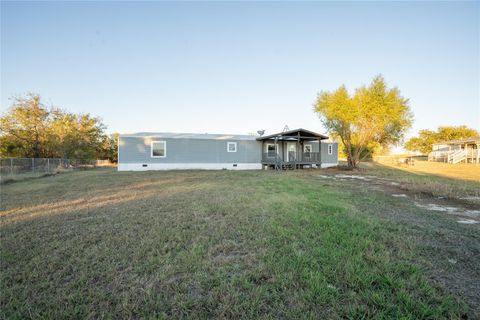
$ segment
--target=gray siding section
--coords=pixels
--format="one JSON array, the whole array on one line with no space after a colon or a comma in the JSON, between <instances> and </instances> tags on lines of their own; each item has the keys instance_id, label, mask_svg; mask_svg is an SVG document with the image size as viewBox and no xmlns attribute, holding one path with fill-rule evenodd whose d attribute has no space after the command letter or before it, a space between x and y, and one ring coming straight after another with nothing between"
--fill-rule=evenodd
<instances>
[{"instance_id":1,"label":"gray siding section","mask_svg":"<svg viewBox=\"0 0 480 320\"><path fill-rule=\"evenodd\" d=\"M321 157L322 163L338 163L338 143L328 143L322 142L321 147ZM328 145L332 145L332 153L330 156L328 153Z\"/></svg>"},{"instance_id":2,"label":"gray siding section","mask_svg":"<svg viewBox=\"0 0 480 320\"><path fill-rule=\"evenodd\" d=\"M143 163L147 164L152 163L261 163L261 142L254 140L229 140L207 139L184 139L153 137L119 137L119 163ZM166 158L151 158L151 141L166 141ZM237 142L237 152L227 152L227 142Z\"/></svg>"},{"instance_id":3,"label":"gray siding section","mask_svg":"<svg viewBox=\"0 0 480 320\"><path fill-rule=\"evenodd\" d=\"M338 143L334 142L322 142L321 145L321 162L324 163L337 163L338 161ZM316 140L311 142L305 142L305 144L311 144L313 149L312 153L313 152L319 152L319 144ZM332 153L330 156L328 153L328 145L332 145Z\"/></svg>"}]
</instances>

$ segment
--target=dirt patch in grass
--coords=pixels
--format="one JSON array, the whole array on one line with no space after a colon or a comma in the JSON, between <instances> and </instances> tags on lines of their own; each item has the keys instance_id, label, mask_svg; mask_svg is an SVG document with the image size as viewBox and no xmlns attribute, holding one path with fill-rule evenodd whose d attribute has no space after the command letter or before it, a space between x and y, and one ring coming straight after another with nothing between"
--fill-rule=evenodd
<instances>
[{"instance_id":1,"label":"dirt patch in grass","mask_svg":"<svg viewBox=\"0 0 480 320\"><path fill-rule=\"evenodd\" d=\"M363 171L349 175L332 170L325 174L317 175L317 180L330 182L329 185L341 186L347 192L357 199L356 205L363 210L370 212L389 221L404 226L405 236L412 236L422 249L422 256L423 264L428 271L430 277L444 288L464 297L471 307L471 318L480 318L480 267L480 206L464 199L441 196L433 196L428 192L421 192L404 184L402 180L389 179L372 175L370 171ZM382 193L384 196L381 204L371 202L367 200L372 192ZM370 210L372 205L379 208L374 211Z\"/></svg>"},{"instance_id":2,"label":"dirt patch in grass","mask_svg":"<svg viewBox=\"0 0 480 320\"><path fill-rule=\"evenodd\" d=\"M379 190L392 196L398 198L410 199L418 207L432 211L443 212L465 218L472 218L480 222L480 205L476 203L477 197L455 197L433 196L431 192L425 192L409 187L409 185L389 179L372 175L335 173L330 175L319 175L320 178L330 179L351 182L362 183L366 187L373 190Z\"/></svg>"},{"instance_id":3,"label":"dirt patch in grass","mask_svg":"<svg viewBox=\"0 0 480 320\"><path fill-rule=\"evenodd\" d=\"M417 170L417 166L399 169L393 167L375 163L372 163L370 168L365 170L365 172L373 172L377 176L393 180L401 183L403 187L417 193L422 193L428 196L439 197L444 197L454 201L460 201L480 205L480 166L470 165L463 164L459 166L446 164L440 164L432 162L421 162L425 166L423 171ZM443 171L450 173L443 175ZM447 165L447 169L442 167ZM431 165L435 168L430 169Z\"/></svg>"}]
</instances>

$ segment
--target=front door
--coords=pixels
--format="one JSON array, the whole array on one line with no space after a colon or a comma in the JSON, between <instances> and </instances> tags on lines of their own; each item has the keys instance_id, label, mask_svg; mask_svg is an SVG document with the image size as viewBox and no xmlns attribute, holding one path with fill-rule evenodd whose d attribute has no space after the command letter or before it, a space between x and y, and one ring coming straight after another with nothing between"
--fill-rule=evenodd
<instances>
[{"instance_id":1,"label":"front door","mask_svg":"<svg viewBox=\"0 0 480 320\"><path fill-rule=\"evenodd\" d=\"M288 162L293 161L296 159L296 143L287 143L287 160Z\"/></svg>"}]
</instances>

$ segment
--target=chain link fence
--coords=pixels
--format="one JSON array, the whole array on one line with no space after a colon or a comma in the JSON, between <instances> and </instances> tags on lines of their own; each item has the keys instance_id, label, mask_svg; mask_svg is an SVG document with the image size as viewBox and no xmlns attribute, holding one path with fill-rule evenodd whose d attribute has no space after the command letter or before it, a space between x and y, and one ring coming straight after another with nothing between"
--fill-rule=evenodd
<instances>
[{"instance_id":1,"label":"chain link fence","mask_svg":"<svg viewBox=\"0 0 480 320\"><path fill-rule=\"evenodd\" d=\"M50 158L0 158L0 177L2 180L9 179L17 179L25 177L33 177L58 173L64 171L79 169L86 169L95 168L97 165L97 160L84 160L72 159Z\"/></svg>"}]
</instances>

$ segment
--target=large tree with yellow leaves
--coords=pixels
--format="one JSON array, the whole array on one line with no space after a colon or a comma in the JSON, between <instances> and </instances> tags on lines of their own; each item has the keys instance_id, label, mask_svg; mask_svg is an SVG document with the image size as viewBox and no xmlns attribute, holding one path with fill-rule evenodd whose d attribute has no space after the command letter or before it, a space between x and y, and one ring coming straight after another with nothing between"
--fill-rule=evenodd
<instances>
[{"instance_id":1,"label":"large tree with yellow leaves","mask_svg":"<svg viewBox=\"0 0 480 320\"><path fill-rule=\"evenodd\" d=\"M332 92L320 92L314 105L314 110L319 116L323 124L331 134L341 140L348 162L349 167L356 168L361 160L370 154L373 146L387 146L397 144L401 142L407 129L411 127L413 116L410 110L408 100L402 97L398 88L388 88L383 77L379 75L374 78L369 86L363 86L355 90L352 96L344 85Z\"/></svg>"}]
</instances>

